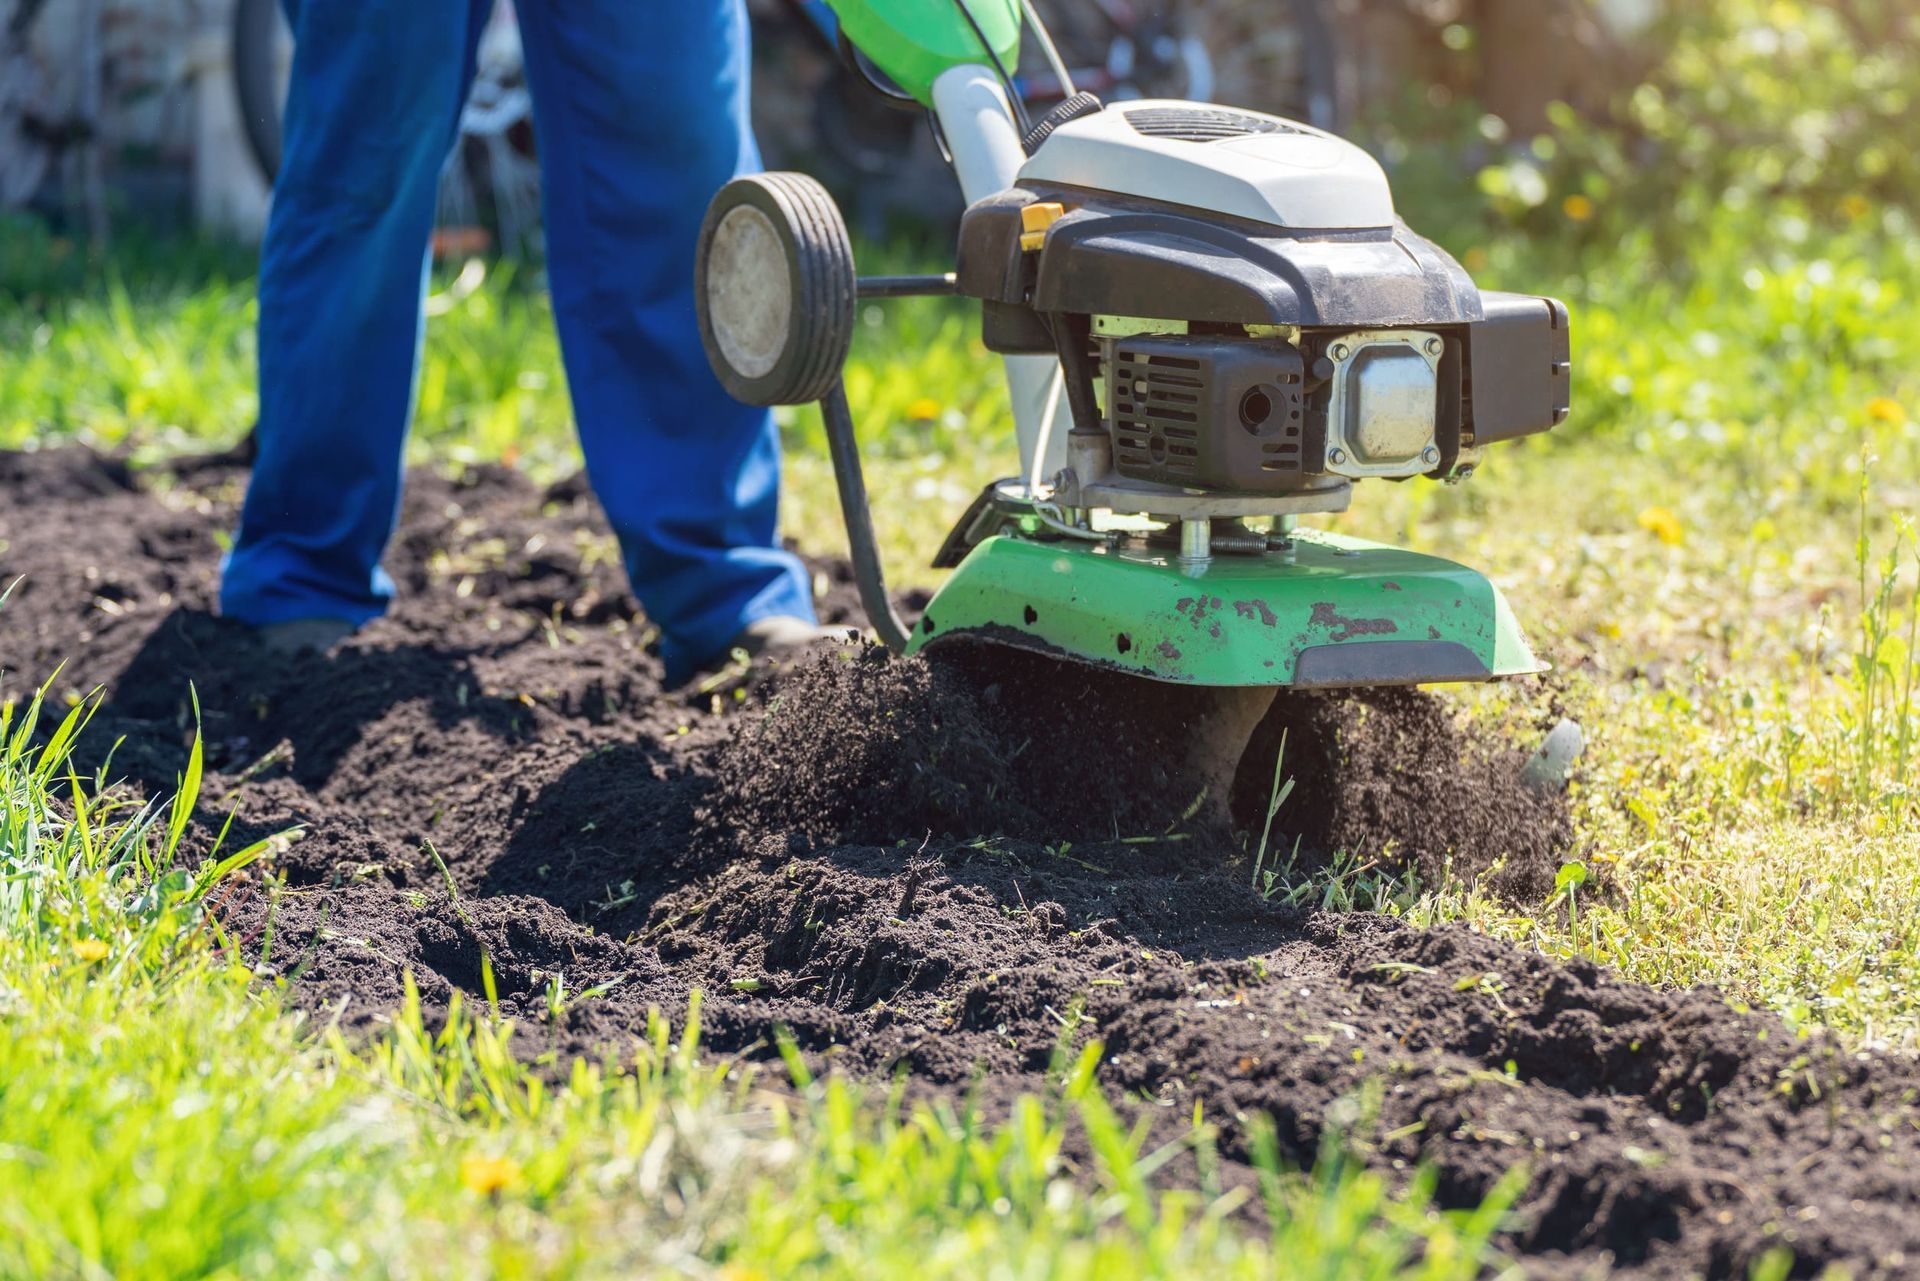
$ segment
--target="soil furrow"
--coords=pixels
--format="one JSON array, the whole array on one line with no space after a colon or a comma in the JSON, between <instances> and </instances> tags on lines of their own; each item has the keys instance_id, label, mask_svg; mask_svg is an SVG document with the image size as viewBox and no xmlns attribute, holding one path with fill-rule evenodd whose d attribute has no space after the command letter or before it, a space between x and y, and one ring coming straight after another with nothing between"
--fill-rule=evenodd
<instances>
[{"instance_id":1,"label":"soil furrow","mask_svg":"<svg viewBox=\"0 0 1920 1281\"><path fill-rule=\"evenodd\" d=\"M1177 1135L1198 1109L1221 1127L1229 1177L1244 1178L1252 1126L1266 1119L1291 1158L1310 1162L1330 1133L1383 1169L1435 1168L1445 1204L1472 1205L1515 1167L1529 1172L1508 1246L1538 1275L1738 1276L1767 1247L1788 1245L1805 1276L1840 1261L1860 1277L1920 1273L1920 1068L1734 1010L1713 991L1655 991L1454 929L1412 930L1380 916L1292 910L1253 892L1242 839L1208 825L1181 782L1194 724L1190 693L986 648L908 664L859 650L705 692L664 692L646 621L627 602L610 539L577 481L541 491L508 470L414 476L389 564L403 599L338 653L278 662L213 612L220 548L244 480L235 460L211 458L146 475L75 449L0 456L0 581L26 576L0 614L0 661L12 696L56 669L56 696L105 688L88 759L143 790L168 789L185 760L197 694L209 772L200 839L237 806L236 838L301 829L273 860L280 884L255 875L222 904L233 930L258 948L272 919L271 967L306 1008L358 1028L378 1022L411 973L430 1005L480 991L487 966L529 1053L600 1052L702 991L711 1049L762 1056L779 1028L821 1063L875 1077L906 1067L919 1089L967 1092L993 1109L1023 1090L1047 1090L1060 1053L1101 1038L1109 1090ZM1286 698L1260 732L1230 799L1240 828L1263 815L1282 732L1295 791L1276 818L1273 848L1305 867L1332 849L1367 850L1430 877L1449 866L1521 904L1538 903L1572 837L1566 814L1516 785L1514 753L1463 731L1442 699L1407 693ZM828 618L857 618L845 573L826 565ZM549 990L614 986L549 1018Z\"/></svg>"}]
</instances>

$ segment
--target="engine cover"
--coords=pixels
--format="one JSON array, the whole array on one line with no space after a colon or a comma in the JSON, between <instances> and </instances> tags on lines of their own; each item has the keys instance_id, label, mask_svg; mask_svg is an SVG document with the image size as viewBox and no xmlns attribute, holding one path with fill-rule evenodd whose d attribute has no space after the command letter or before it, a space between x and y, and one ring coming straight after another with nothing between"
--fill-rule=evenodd
<instances>
[{"instance_id":1,"label":"engine cover","mask_svg":"<svg viewBox=\"0 0 1920 1281\"><path fill-rule=\"evenodd\" d=\"M1278 338L1220 334L1102 334L1096 337L1115 473L1127 479L1218 491L1279 494L1299 491L1321 477L1404 479L1432 471L1441 463L1443 434L1452 453L1460 425L1455 372L1448 383L1447 340L1439 333L1417 330L1372 330L1299 335L1300 346Z\"/></svg>"},{"instance_id":2,"label":"engine cover","mask_svg":"<svg viewBox=\"0 0 1920 1281\"><path fill-rule=\"evenodd\" d=\"M1079 482L1098 488L1095 464L1132 483L1289 498L1343 479L1456 476L1478 446L1552 429L1568 417L1571 362L1566 307L1551 299L1481 291L1457 261L1397 219L1383 173L1361 149L1290 120L1193 103L1147 101L1116 104L1062 123L1037 146L1014 186L972 203L960 222L955 292L981 301L983 345L999 354L1058 354L1067 372L1066 398L1082 438L1103 427L1113 451L1075 469Z\"/></svg>"},{"instance_id":3,"label":"engine cover","mask_svg":"<svg viewBox=\"0 0 1920 1281\"><path fill-rule=\"evenodd\" d=\"M1138 100L1074 119L1053 130L1019 172L1019 185L1054 184L1183 204L1275 227L1330 230L1391 227L1396 219L1389 183L1379 164L1360 147L1304 124L1261 113L1174 100Z\"/></svg>"},{"instance_id":4,"label":"engine cover","mask_svg":"<svg viewBox=\"0 0 1920 1281\"><path fill-rule=\"evenodd\" d=\"M1361 331L1334 337L1323 346L1330 373L1324 405L1324 453L1319 460L1327 472L1354 478L1374 477L1405 478L1425 472L1439 463L1440 368L1446 344L1439 334L1418 330Z\"/></svg>"}]
</instances>

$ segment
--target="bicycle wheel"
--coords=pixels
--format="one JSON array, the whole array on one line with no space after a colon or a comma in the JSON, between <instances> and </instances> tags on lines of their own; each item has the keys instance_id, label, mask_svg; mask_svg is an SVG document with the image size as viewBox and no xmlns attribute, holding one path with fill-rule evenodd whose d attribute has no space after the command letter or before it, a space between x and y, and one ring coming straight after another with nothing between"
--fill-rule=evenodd
<instances>
[{"instance_id":1,"label":"bicycle wheel","mask_svg":"<svg viewBox=\"0 0 1920 1281\"><path fill-rule=\"evenodd\" d=\"M1035 0L1083 89L1092 90L1108 101L1136 97L1169 97L1224 101L1302 121L1336 133L1349 121L1340 38L1329 0L1283 0L1259 6L1220 7L1184 5L1167 0L1122 5L1103 0Z\"/></svg>"},{"instance_id":2,"label":"bicycle wheel","mask_svg":"<svg viewBox=\"0 0 1920 1281\"><path fill-rule=\"evenodd\" d=\"M441 224L480 226L484 238L514 253L536 243L539 227L538 163L533 151L530 96L526 87L519 35L510 4L500 3L490 18L479 45L475 80L461 119L461 135L440 186L437 221ZM292 42L278 0L236 0L232 28L232 77L249 151L269 185L276 179L283 155L283 110Z\"/></svg>"},{"instance_id":3,"label":"bicycle wheel","mask_svg":"<svg viewBox=\"0 0 1920 1281\"><path fill-rule=\"evenodd\" d=\"M39 193L57 158L58 148L49 141L41 116L51 96L49 80L32 47L32 31L46 5L46 0L0 0L0 210L27 206Z\"/></svg>"},{"instance_id":4,"label":"bicycle wheel","mask_svg":"<svg viewBox=\"0 0 1920 1281\"><path fill-rule=\"evenodd\" d=\"M278 0L235 0L231 36L232 77L248 150L269 185L276 179L282 156L282 113L286 88L282 80L282 48L286 38L286 24Z\"/></svg>"}]
</instances>

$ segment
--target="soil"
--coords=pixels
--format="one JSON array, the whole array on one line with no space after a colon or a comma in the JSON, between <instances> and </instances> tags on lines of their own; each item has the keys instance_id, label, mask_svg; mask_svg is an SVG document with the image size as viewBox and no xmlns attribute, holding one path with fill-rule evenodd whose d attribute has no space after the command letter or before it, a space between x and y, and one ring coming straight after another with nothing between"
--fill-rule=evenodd
<instances>
[{"instance_id":1,"label":"soil","mask_svg":"<svg viewBox=\"0 0 1920 1281\"><path fill-rule=\"evenodd\" d=\"M166 791L185 762L197 696L209 770L197 830L203 846L231 810L236 840L300 831L222 903L230 927L263 957L302 1007L357 1029L377 1028L411 971L429 1004L479 992L486 963L530 1057L624 1044L654 1007L678 1015L698 989L710 1051L762 1059L783 1027L816 1062L866 1077L906 1070L919 1090L964 1092L992 1111L1022 1091L1049 1089L1059 1047L1103 1039L1108 1091L1176 1136L1199 1105L1221 1128L1227 1179L1246 1180L1252 1119L1271 1117L1284 1155L1309 1164L1330 1134L1385 1171L1433 1167L1444 1205L1472 1205L1516 1166L1529 1172L1505 1246L1533 1275L1738 1276L1766 1249L1785 1244L1802 1276L1839 1261L1859 1277L1920 1273L1920 1065L1792 1032L1707 990L1659 991L1453 929L1415 930L1378 916L1292 909L1249 888L1282 732L1293 790L1275 815L1269 847L1298 873L1338 850L1433 877L1446 866L1536 906L1569 846L1568 816L1517 785L1514 750L1464 730L1448 701L1417 692L1283 698L1258 732L1227 808L1196 806L1186 762L1199 704L1183 691L988 646L909 663L857 647L689 690L665 691L647 624L627 599L609 536L578 481L542 490L510 470L413 475L389 567L402 592L395 610L333 654L278 660L213 611L220 547L245 481L236 458L203 458L144 473L76 449L0 456L0 583L25 575L0 613L0 662L12 695L55 671L54 694L106 690L86 748L133 788ZM823 563L817 577L828 619L859 621L844 569ZM557 974L573 994L612 984L550 1019L545 995Z\"/></svg>"}]
</instances>

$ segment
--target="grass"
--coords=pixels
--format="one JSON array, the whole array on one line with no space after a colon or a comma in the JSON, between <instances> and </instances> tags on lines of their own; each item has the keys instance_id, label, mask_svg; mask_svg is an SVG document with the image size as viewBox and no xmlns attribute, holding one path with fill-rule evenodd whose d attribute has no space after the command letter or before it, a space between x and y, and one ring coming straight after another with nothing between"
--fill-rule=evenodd
<instances>
[{"instance_id":1,"label":"grass","mask_svg":"<svg viewBox=\"0 0 1920 1281\"><path fill-rule=\"evenodd\" d=\"M1211 1154L1214 1131L1197 1117L1186 1137L1150 1150L1091 1087L1100 1046L1061 1060L1054 1092L1022 1100L1005 1121L989 1126L962 1106L918 1104L809 1076L794 1055L787 1089L700 1054L697 999L674 1031L659 1013L625 1054L560 1072L515 1057L510 1022L458 1003L431 1030L412 992L378 1037L356 1045L283 1009L281 986L261 982L225 929L224 895L241 884L258 846L185 870L173 856L198 788L191 766L170 803L137 804L71 769L70 750L98 700L82 700L46 735L35 735L49 708L35 695L0 712L0 1273L23 1278L622 1276L873 1277L1272 1275L1280 1260L1311 1260L1313 1277L1448 1280L1480 1276L1512 1184L1471 1213L1434 1211L1427 1182L1402 1195L1331 1148L1311 1178L1280 1170L1271 1141L1255 1141L1260 1191L1155 1192L1151 1173L1174 1156ZM1264 1197L1272 1230L1253 1235L1231 1217L1249 1195ZM1070 1161L1063 1151L1073 1129L1090 1155Z\"/></svg>"},{"instance_id":2,"label":"grass","mask_svg":"<svg viewBox=\"0 0 1920 1281\"><path fill-rule=\"evenodd\" d=\"M645 1270L734 1276L968 1274L1010 1257L1035 1275L1261 1273L1277 1257L1324 1260L1323 1276L1473 1274L1491 1221L1448 1218L1333 1160L1310 1182L1269 1169L1275 1236L1249 1240L1214 1196L1152 1193L1145 1176L1165 1155L1141 1151L1073 1074L1002 1127L821 1082L788 1094L709 1061L663 1021L621 1063L585 1064L556 1090L504 1052L505 1028L473 1009L431 1033L411 1006L373 1047L354 1048L299 1023L222 947L217 922L165 868L165 815L135 812L19 748L4 764L6 921L0 937L0 1275L613 1275ZM1549 272L1524 240L1493 241L1479 269L1496 280L1568 294L1580 326L1579 416L1560 436L1496 454L1468 487L1381 486L1338 524L1484 564L1508 589L1592 743L1576 792L1584 885L1538 913L1519 913L1464 884L1416 886L1382 877L1362 850L1317 877L1264 886L1289 901L1458 921L1562 955L1591 954L1647 982L1719 984L1736 999L1870 1043L1914 1048L1920 1029L1920 780L1915 779L1915 541L1899 517L1920 508L1914 412L1920 336L1898 320L1920 291L1920 254L1891 212L1878 223L1810 233L1757 267L1741 251L1758 232L1711 227L1684 279L1628 255L1619 269ZM250 284L213 250L190 262L113 277L78 261L0 311L0 338L23 356L0 367L0 444L77 437L154 456L231 440L250 420ZM848 382L868 432L880 524L894 566L923 564L953 510L1002 467L1001 391L963 313L926 302L869 315ZM414 450L442 462L503 458L548 473L574 465L545 297L498 269L440 281ZM836 512L817 422L790 418L788 529L813 547L837 544ZM1067 1127L1099 1131L1090 1198L1065 1194ZM1524 696L1497 690L1462 699L1476 716L1525 722Z\"/></svg>"},{"instance_id":3,"label":"grass","mask_svg":"<svg viewBox=\"0 0 1920 1281\"><path fill-rule=\"evenodd\" d=\"M1384 876L1367 850L1309 877L1279 876L1261 889L1292 903L1387 910L1421 923L1454 920L1561 955L1591 955L1649 983L1717 983L1734 999L1862 1044L1920 1048L1920 557L1910 519L1920 508L1920 258L1909 157L1869 127L1904 64L1890 51L1833 64L1834 21L1795 0L1722 0L1723 25L1678 40L1661 80L1631 103L1632 145L1577 129L1461 169L1458 140L1383 132L1405 214L1440 235L1485 284L1561 295L1576 320L1576 416L1554 436L1495 451L1470 485L1366 487L1337 528L1434 550L1488 569L1556 668L1551 697L1588 727L1589 750L1573 789L1580 844L1553 902L1524 913L1458 881L1422 886ZM874 1275L1262 1273L1280 1259L1323 1276L1474 1275L1498 1201L1478 1216L1444 1216L1332 1158L1309 1180L1264 1167L1274 1235L1256 1240L1229 1226L1225 1194L1154 1194L1146 1177L1161 1159L1120 1129L1076 1063L1001 1126L825 1081L779 1089L700 1055L693 1010L659 1019L618 1063L580 1064L558 1086L511 1059L493 1013L469 1008L432 1033L411 1005L373 1045L349 1046L288 1014L221 938L217 880L174 876L164 858L170 818L64 772L62 751L27 751L21 705L0 739L0 1275ZM16 224L0 241L0 448L78 438L153 458L233 441L251 421L253 292L246 255L211 245L138 246L98 264L39 226ZM848 377L893 580L912 583L962 504L1009 465L1004 393L965 308L926 299L866 308ZM446 464L503 459L545 475L577 465L548 303L527 273L476 265L437 277L413 453ZM813 548L840 546L836 504L817 419L787 415L787 530ZM1459 694L1463 714L1514 726L1534 723L1540 695L1505 687ZM1794 31L1807 64L1769 69L1754 31ZM1092 1162L1072 1195L1061 1143L1070 1126L1091 1137ZM1427 110L1426 125L1495 140L1487 121ZM932 267L925 247L870 254L874 268ZM1282 806L1256 877L1286 862ZM1741 110L1729 111L1720 81L1728 65L1742 75ZM1713 115L1760 126L1717 146ZM1818 137L1817 173L1791 159Z\"/></svg>"},{"instance_id":4,"label":"grass","mask_svg":"<svg viewBox=\"0 0 1920 1281\"><path fill-rule=\"evenodd\" d=\"M1495 452L1470 485L1376 486L1333 524L1481 564L1507 588L1540 649L1560 667L1559 694L1593 732L1578 795L1585 861L1596 874L1577 935L1556 915L1510 921L1459 886L1424 901L1422 916L1456 915L1557 950L1601 954L1638 978L1717 982L1741 998L1902 1046L1920 1038L1920 942L1912 930L1920 872L1920 714L1915 705L1915 541L1901 516L1920 509L1920 331L1904 321L1920 294L1920 243L1907 214L1890 207L1819 226L1794 211L1730 213L1696 231L1677 260L1638 242L1573 250L1537 236L1486 234L1455 249L1491 282L1557 292L1572 302L1578 333L1576 418L1556 436ZM0 312L0 341L24 355L0 366L0 445L72 436L157 454L234 439L251 419L251 292L238 261L201 249L182 262L142 254L115 276L31 229L9 241L38 271ZM865 431L879 525L896 581L917 580L954 511L1006 465L1003 391L962 307L925 301L867 309L848 384ZM457 462L500 457L549 474L576 463L546 298L506 268L440 280L423 378L416 456ZM817 420L789 415L787 529L811 547L838 546L837 504ZM1499 692L1474 699L1489 716L1525 719Z\"/></svg>"},{"instance_id":5,"label":"grass","mask_svg":"<svg viewBox=\"0 0 1920 1281\"><path fill-rule=\"evenodd\" d=\"M144 809L65 771L63 746L28 751L24 709L10 703L0 794L0 1275L737 1276L973 1275L999 1264L1023 1275L1264 1275L1282 1258L1324 1276L1476 1276L1501 1205L1448 1216L1334 1157L1308 1178L1264 1167L1273 1234L1252 1238L1231 1219L1232 1195L1154 1192L1149 1175L1166 1158L1123 1130L1076 1064L1001 1125L828 1081L784 1089L699 1054L695 1011L659 1019L619 1061L577 1064L558 1086L506 1052L508 1029L486 1009L463 1009L436 1031L410 1003L373 1045L353 1046L290 1015L222 939L215 879L168 871L172 810ZM1738 1000L1868 1043L1914 1048L1920 1032L1920 780L1915 779L1915 541L1919 337L1897 318L1920 292L1920 253L1894 214L1780 246L1762 269L1743 252L1758 232L1711 227L1683 279L1647 262L1548 266L1526 240L1493 240L1479 269L1503 283L1565 292L1579 323L1579 416L1559 437L1503 451L1467 487L1379 486L1338 523L1487 566L1558 666L1557 697L1589 727L1590 751L1575 792L1583 883L1537 913L1520 913L1465 884L1411 885L1381 875L1365 850L1310 878L1269 880L1263 891L1292 903L1389 910L1420 922L1455 920L1562 955L1589 954L1651 983L1716 982ZM196 248L188 262L133 258L117 277L30 231L57 272L0 309L0 445L80 438L154 457L231 440L250 420L250 285L231 257ZM957 308L923 302L868 316L851 374L892 564L923 565L950 514L1005 463L996 373ZM543 295L500 270L440 280L414 451L442 462L503 458L548 473L574 465L562 385ZM817 422L790 418L788 529L813 547L837 543L836 512ZM1529 695L1496 689L1461 698L1471 715L1524 723ZM1093 1136L1091 1162L1072 1169L1062 1147L1071 1128Z\"/></svg>"}]
</instances>

